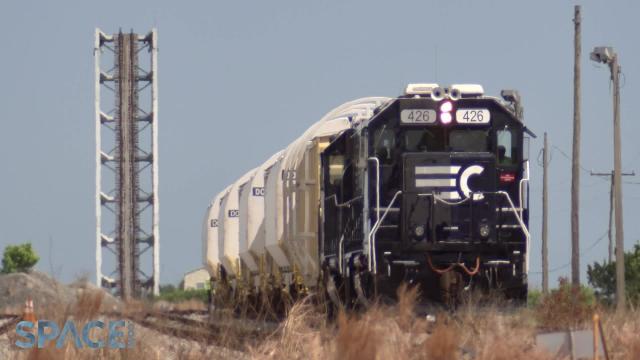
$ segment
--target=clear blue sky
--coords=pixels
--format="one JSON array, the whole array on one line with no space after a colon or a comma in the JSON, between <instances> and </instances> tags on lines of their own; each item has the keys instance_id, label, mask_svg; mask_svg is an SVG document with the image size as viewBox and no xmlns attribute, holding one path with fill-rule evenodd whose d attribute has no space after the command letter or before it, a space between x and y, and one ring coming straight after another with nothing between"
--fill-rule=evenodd
<instances>
[{"instance_id":1,"label":"clear blue sky","mask_svg":"<svg viewBox=\"0 0 640 360\"><path fill-rule=\"evenodd\" d=\"M527 125L541 137L532 143L532 272L540 271L541 169L536 163L543 131L548 131L554 148L551 166L550 267L554 268L570 262L570 162L559 150L571 155L573 40L573 3L563 1L531 2L509 1L224 1L73 1L5 1L0 6L0 246L30 240L43 258L37 267L67 281L85 273L93 278L95 250L94 191L93 39L95 26L110 34L120 29L145 33L155 25L159 33L159 113L160 129L161 269L162 283L177 283L185 272L201 266L200 230L203 213L212 196L236 178L282 148L325 113L342 102L365 96L397 96L408 82L482 83L487 93L497 95L502 88L518 88L523 98ZM622 106L624 170L640 170L640 146L636 135L640 130L635 99L640 98L640 48L637 40L640 3L633 1L583 2L583 126L582 159L584 168L605 171L612 168L612 110L608 68L590 63L587 55L594 45L612 45L619 52L623 71ZM589 251L585 251L606 232L609 182L582 173L581 236L583 280L587 263L606 258L606 237ZM625 233L627 249L640 239L639 213L640 184L624 184ZM551 274L552 281L570 271L567 266ZM531 284L540 287L540 274L531 273ZM625 182L640 182L639 178L625 178Z\"/></svg>"}]
</instances>

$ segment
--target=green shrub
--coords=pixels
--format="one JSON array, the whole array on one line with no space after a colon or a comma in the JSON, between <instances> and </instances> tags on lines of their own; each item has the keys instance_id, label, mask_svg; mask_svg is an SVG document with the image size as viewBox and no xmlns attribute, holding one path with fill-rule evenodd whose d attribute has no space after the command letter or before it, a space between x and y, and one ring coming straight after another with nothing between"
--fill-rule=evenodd
<instances>
[{"instance_id":1,"label":"green shrub","mask_svg":"<svg viewBox=\"0 0 640 360\"><path fill-rule=\"evenodd\" d=\"M5 248L2 261L2 268L1 272L7 274L17 272L25 272L32 268L40 259L33 249L30 243L26 243L19 245L9 245Z\"/></svg>"},{"instance_id":2,"label":"green shrub","mask_svg":"<svg viewBox=\"0 0 640 360\"><path fill-rule=\"evenodd\" d=\"M599 264L597 261L592 265L588 265L587 273L589 283L595 288L597 297L604 303L609 304L613 303L616 290L616 262ZM625 290L627 298L634 304L640 304L640 244L636 244L633 250L624 254L625 266Z\"/></svg>"},{"instance_id":3,"label":"green shrub","mask_svg":"<svg viewBox=\"0 0 640 360\"><path fill-rule=\"evenodd\" d=\"M541 290L535 289L529 289L528 294L527 305L530 307L534 307L538 306L543 296L543 294Z\"/></svg>"},{"instance_id":4,"label":"green shrub","mask_svg":"<svg viewBox=\"0 0 640 360\"><path fill-rule=\"evenodd\" d=\"M178 288L172 284L163 284L165 285L160 285L159 292L160 290L160 294L169 293L169 292L173 292Z\"/></svg>"},{"instance_id":5,"label":"green shrub","mask_svg":"<svg viewBox=\"0 0 640 360\"><path fill-rule=\"evenodd\" d=\"M170 286L161 286L160 296L155 297L155 300L162 300L174 303L180 302L193 299L199 300L206 304L208 301L208 289L198 289L184 290Z\"/></svg>"}]
</instances>

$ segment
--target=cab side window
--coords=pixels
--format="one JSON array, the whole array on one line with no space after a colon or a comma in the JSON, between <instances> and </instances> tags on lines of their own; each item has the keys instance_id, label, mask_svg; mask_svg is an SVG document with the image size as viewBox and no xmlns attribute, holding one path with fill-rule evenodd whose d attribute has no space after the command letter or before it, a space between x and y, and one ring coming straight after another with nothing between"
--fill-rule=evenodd
<instances>
[{"instance_id":1,"label":"cab side window","mask_svg":"<svg viewBox=\"0 0 640 360\"><path fill-rule=\"evenodd\" d=\"M497 140L496 157L499 165L511 165L516 164L517 160L517 155L516 140L512 130L508 129L497 130Z\"/></svg>"},{"instance_id":2,"label":"cab side window","mask_svg":"<svg viewBox=\"0 0 640 360\"><path fill-rule=\"evenodd\" d=\"M393 162L395 152L396 144L395 146L396 138L395 133L392 129L387 129L383 128L375 132L374 141L374 147L376 156L383 164L387 164Z\"/></svg>"},{"instance_id":3,"label":"cab side window","mask_svg":"<svg viewBox=\"0 0 640 360\"><path fill-rule=\"evenodd\" d=\"M342 177L344 169L344 155L333 155L329 157L329 184L335 186L340 186L342 181Z\"/></svg>"},{"instance_id":4,"label":"cab side window","mask_svg":"<svg viewBox=\"0 0 640 360\"><path fill-rule=\"evenodd\" d=\"M337 154L329 156L328 173L328 181L329 193L336 194L338 200L341 199L341 195L342 182L344 170L344 155Z\"/></svg>"}]
</instances>

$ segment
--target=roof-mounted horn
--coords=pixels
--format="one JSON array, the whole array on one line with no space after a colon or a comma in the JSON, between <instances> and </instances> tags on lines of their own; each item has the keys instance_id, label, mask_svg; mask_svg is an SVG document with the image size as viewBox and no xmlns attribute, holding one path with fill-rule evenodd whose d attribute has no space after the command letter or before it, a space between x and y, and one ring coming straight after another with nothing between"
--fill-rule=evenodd
<instances>
[{"instance_id":1,"label":"roof-mounted horn","mask_svg":"<svg viewBox=\"0 0 640 360\"><path fill-rule=\"evenodd\" d=\"M439 85L434 83L417 83L415 84L408 84L405 90L405 95L424 95L428 96L431 95L434 89L439 88Z\"/></svg>"},{"instance_id":2,"label":"roof-mounted horn","mask_svg":"<svg viewBox=\"0 0 640 360\"><path fill-rule=\"evenodd\" d=\"M482 85L476 84L455 84L450 86L451 92L458 92L460 97L463 98L476 97L480 97L484 95L484 90Z\"/></svg>"}]
</instances>

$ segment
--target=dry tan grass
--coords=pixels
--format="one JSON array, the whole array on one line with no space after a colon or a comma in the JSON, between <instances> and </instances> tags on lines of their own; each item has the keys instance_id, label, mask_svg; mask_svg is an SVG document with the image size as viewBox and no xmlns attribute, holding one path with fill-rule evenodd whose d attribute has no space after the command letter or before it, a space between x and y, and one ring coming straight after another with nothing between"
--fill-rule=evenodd
<instances>
[{"instance_id":1,"label":"dry tan grass","mask_svg":"<svg viewBox=\"0 0 640 360\"><path fill-rule=\"evenodd\" d=\"M574 287L569 284L568 280L561 278L559 288L552 290L549 295L542 298L539 305L536 308L536 317L539 327L548 330L558 330L583 328L589 325L594 313L602 311L594 299L589 299L583 289L578 287Z\"/></svg>"},{"instance_id":2,"label":"dry tan grass","mask_svg":"<svg viewBox=\"0 0 640 360\"><path fill-rule=\"evenodd\" d=\"M535 334L549 327L546 319L555 316L565 316L560 320L567 326L588 327L583 308L566 314L566 304L544 309L539 308L514 308L496 299L467 301L454 313L437 313L435 323L415 314L414 307L418 295L416 289L399 289L399 302L393 306L374 305L365 312L339 314L335 322L326 322L326 315L309 299L296 303L274 334L265 339L247 338L245 332L234 330L233 323L243 322L229 313L224 313L213 320L220 324L230 323L227 330L215 335L214 343L218 346L245 350L246 357L258 359L422 359L432 360L467 359L487 360L492 359L551 359L552 357L535 347ZM96 358L115 359L163 359L166 350L157 347L158 339L149 339L136 331L136 347L132 349L114 350L75 349L69 340L63 349L56 349L52 346L45 349L18 352L21 359L92 359ZM601 310L602 325L611 359L640 359L640 310L634 309L624 312ZM38 318L54 320L61 324L71 317L79 322L100 318L99 310L102 300L100 293L84 292L79 296L75 306L52 305L37 309ZM196 346L178 348L176 357L188 359L207 359L227 357L207 346L213 340L209 337ZM150 304L130 301L125 308L131 314L150 311ZM189 310L198 305L189 304ZM544 317L539 315L544 310Z\"/></svg>"},{"instance_id":3,"label":"dry tan grass","mask_svg":"<svg viewBox=\"0 0 640 360\"><path fill-rule=\"evenodd\" d=\"M540 323L539 309L509 307L505 302L497 301L469 302L460 307L455 314L443 313L436 314L437 320L434 324L414 314L413 308L416 297L415 290L402 289L396 307L374 306L364 313L350 314L340 314L335 324L323 322L321 315L309 303L300 303L295 305L277 335L265 341L250 351L251 358L262 359L426 359L432 360L467 359L489 360L526 359L538 360L554 358L535 346L535 335L547 326ZM602 312L604 331L611 359L640 359L640 311L633 310L626 313ZM567 324L588 328L589 323L584 320L583 309L575 312L577 319L564 318Z\"/></svg>"},{"instance_id":4,"label":"dry tan grass","mask_svg":"<svg viewBox=\"0 0 640 360\"><path fill-rule=\"evenodd\" d=\"M151 312L153 308L151 303L133 299L125 301L122 307L121 314L125 317L134 317L141 314Z\"/></svg>"},{"instance_id":5,"label":"dry tan grass","mask_svg":"<svg viewBox=\"0 0 640 360\"><path fill-rule=\"evenodd\" d=\"M434 327L423 318L414 315L414 307L417 294L416 289L408 290L404 287L399 290L399 303L392 307L376 305L363 313L344 314L340 312L336 323L325 322L326 315L320 312L308 301L296 304L291 310L277 335L267 340L251 351L251 356L255 358L280 359L379 359L457 359L460 352L457 333L446 323L438 324Z\"/></svg>"},{"instance_id":6,"label":"dry tan grass","mask_svg":"<svg viewBox=\"0 0 640 360\"><path fill-rule=\"evenodd\" d=\"M622 359L635 360L640 359L640 309L630 309L630 310L619 312L609 312L601 315L603 329L606 339L609 352L614 359Z\"/></svg>"},{"instance_id":7,"label":"dry tan grass","mask_svg":"<svg viewBox=\"0 0 640 360\"><path fill-rule=\"evenodd\" d=\"M72 336L65 337L65 345L58 349L55 345L55 340L48 342L44 348L40 349L23 350L15 349L16 358L33 360L46 359L93 359L97 358L112 359L146 359L151 349L147 346L144 338L136 338L136 347L128 349L89 349L85 347L78 349L73 344ZM104 294L101 290L87 289L78 294L74 304L50 303L45 306L41 304L36 304L35 314L37 319L44 319L56 322L61 330L67 320L73 320L77 327L78 335L82 336L82 327L87 321L100 319L106 322L109 321L100 314ZM95 340L99 339L107 342L106 330L93 329L91 338ZM15 345L16 337L15 332L10 332L10 342ZM127 333L125 329L123 339L118 339L127 343Z\"/></svg>"},{"instance_id":8,"label":"dry tan grass","mask_svg":"<svg viewBox=\"0 0 640 360\"><path fill-rule=\"evenodd\" d=\"M186 311L205 311L207 310L207 306L201 301L196 299L192 299L188 300L182 301L174 305L174 310L183 312Z\"/></svg>"}]
</instances>

